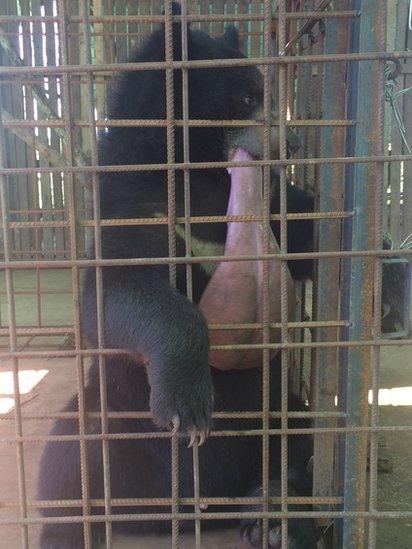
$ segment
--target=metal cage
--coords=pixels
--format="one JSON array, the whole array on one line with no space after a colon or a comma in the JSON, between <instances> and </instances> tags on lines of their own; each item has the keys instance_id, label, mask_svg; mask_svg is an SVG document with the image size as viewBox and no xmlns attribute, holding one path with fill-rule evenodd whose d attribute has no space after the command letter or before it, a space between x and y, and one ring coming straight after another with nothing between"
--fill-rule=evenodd
<instances>
[{"instance_id":1,"label":"metal cage","mask_svg":"<svg viewBox=\"0 0 412 549\"><path fill-rule=\"evenodd\" d=\"M111 521L128 520L172 520L172 547L179 547L179 520L191 519L196 525L194 546L202 547L202 520L228 518L229 513L201 511L201 504L246 503L248 498L204 498L199 490L197 445L193 449L194 495L186 501L178 493L178 438L165 432L109 434L108 421L117 414L108 411L103 395L100 413L87 412L84 401L85 361L92 355L99 357L102 396L105 392L105 357L124 351L105 347L102 326L102 268L117 265L168 264L173 285L176 264L187 264L188 279L192 263L229 261L226 256L190 257L190 223L226 222L228 216L192 217L188 206L182 219L175 215L174 170L184 170L186 188L190 188L190 170L243 165L235 162L193 164L188 159L189 127L213 122L188 119L187 72L192 68L258 65L264 75L266 144L264 158L251 164L263 167L266 211L263 221L268 231L271 218L281 220L282 298L281 343L269 343L268 281L269 247L263 256L229 258L234 261L264 260L266 272L262 330L263 368L264 376L262 429L242 432L242 436L261 436L263 448L263 496L253 500L262 510L248 515L267 521L277 515L282 521L282 546L287 548L287 520L293 517L314 517L326 530L334 526L329 543L344 548L377 547L377 522L382 519L412 519L412 510L379 510L377 495L379 433L412 431L412 425L382 425L378 411L380 348L412 344L406 331L402 340L381 336L381 285L383 261L400 255L409 260L411 249L382 249L383 230L403 219L399 234L410 228L410 169L412 155L401 149L388 151L385 139L385 70L388 64L412 59L412 52L397 42L393 52L387 49L388 2L381 0L293 0L234 2L182 2L182 16L172 16L171 2L165 1L165 15L161 15L163 2L32 0L3 0L0 17L1 70L0 185L4 285L1 315L1 359L12 367L14 409L0 416L12 428L0 440L1 444L15 447L18 498L0 501L2 527L18 526L21 531L21 547L33 547L32 526L57 519L38 517L39 507L82 507L82 516L63 518L84 523L85 547L90 547L90 522L99 521L106 523L106 547L112 547ZM28 490L27 460L36 444L51 440L57 443L68 438L27 432L26 425L69 415L79 420L83 498L78 501L34 501ZM117 438L170 437L172 450L172 498L165 500L114 500L110 495L109 441ZM98 203L100 172L166 170L168 175L169 205L167 218L101 220ZM167 116L165 120L105 120L108 77L122 70L165 70L167 90ZM97 129L110 126L158 125L168 129L168 162L163 165L100 166L97 157ZM74 365L80 410L75 415L47 409L25 413L19 375L22 363L48 359L48 367L69 358ZM299 415L287 411L287 393L290 382L300 391L307 389L311 410L300 414L311 419L315 444L313 498L289 497L287 487L287 440L303 431L288 427L288 418ZM179 19L215 34L229 22L238 24L248 59L201 61L188 61L186 26L182 25L184 51L181 62L172 60L172 22ZM167 224L170 257L106 260L101 258L100 228L112 224ZM99 348L86 348L80 329L80 275L86 266L95 267L99 316ZM287 261L314 258L317 266L313 286L302 287L302 302L296 322L288 322ZM151 65L124 62L129 52L160 21L166 25L166 61ZM287 253L287 219L316 219L317 250L309 253ZM268 439L272 434L282 436L282 480L279 512L269 512ZM104 499L92 502L88 490L88 468L86 447L89 440L102 441L104 466ZM286 177L316 193L317 210L312 214L287 213ZM282 406L279 413L268 409L269 349L278 349L282 356ZM274 161L269 158L270 97L278 97L279 108L280 157ZM269 215L269 167L279 168L281 191L280 215ZM183 71L183 120L175 120L173 109L173 69ZM71 305L59 323L46 317L44 301L52 297L54 304L70 294ZM286 158L286 127L295 127L305 144L298 158ZM175 163L173 137L176 125L183 126L185 162ZM188 257L176 257L176 225L184 227L188 241ZM128 514L128 506L153 506L169 505L171 513ZM20 300L31 299L34 315L30 322L18 312ZM65 271L61 284L49 288L46 273L51 270ZM101 417L101 433L87 433L87 417ZM392 184L391 218L386 216L388 165ZM31 272L32 281L28 289L18 280L21 272ZM314 506L312 511L287 510L294 502ZM269 417L280 417L281 428L269 429ZM178 507L184 503L194 505L194 512L184 514ZM277 74L276 89L271 86L270 73L273 67ZM101 516L90 513L91 505L105 509ZM236 432L219 431L210 436L237 436ZM89 242L94 244L95 259L87 256ZM124 507L124 514L112 514L113 506ZM148 417L144 414L124 413L122 417ZM305 318L305 306L311 308L311 320ZM403 174L403 197L401 201L400 166ZM223 121L236 127L240 121ZM254 215L238 221L257 220ZM232 518L246 515L240 510Z\"/></svg>"}]
</instances>

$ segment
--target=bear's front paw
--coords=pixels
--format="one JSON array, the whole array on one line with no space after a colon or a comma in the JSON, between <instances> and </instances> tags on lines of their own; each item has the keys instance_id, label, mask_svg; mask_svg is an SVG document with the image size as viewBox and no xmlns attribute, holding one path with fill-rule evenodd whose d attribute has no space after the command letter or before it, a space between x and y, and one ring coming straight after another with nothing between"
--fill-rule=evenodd
<instances>
[{"instance_id":1,"label":"bear's front paw","mask_svg":"<svg viewBox=\"0 0 412 549\"><path fill-rule=\"evenodd\" d=\"M199 445L203 444L209 433L212 426L213 394L213 387L208 364L202 373L195 381L191 380L174 379L169 376L165 378L161 378L152 383L151 391L150 404L154 422L162 428L172 427L174 432L188 435L190 439L189 446L193 445L199 435Z\"/></svg>"}]
</instances>

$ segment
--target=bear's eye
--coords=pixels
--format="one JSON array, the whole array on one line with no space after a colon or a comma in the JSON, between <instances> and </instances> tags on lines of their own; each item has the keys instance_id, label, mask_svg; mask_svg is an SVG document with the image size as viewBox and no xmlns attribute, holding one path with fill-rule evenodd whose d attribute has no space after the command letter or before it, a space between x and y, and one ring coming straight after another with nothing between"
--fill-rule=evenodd
<instances>
[{"instance_id":1,"label":"bear's eye","mask_svg":"<svg viewBox=\"0 0 412 549\"><path fill-rule=\"evenodd\" d=\"M254 103L254 97L250 94L249 94L244 97L244 101L245 105L250 106Z\"/></svg>"}]
</instances>

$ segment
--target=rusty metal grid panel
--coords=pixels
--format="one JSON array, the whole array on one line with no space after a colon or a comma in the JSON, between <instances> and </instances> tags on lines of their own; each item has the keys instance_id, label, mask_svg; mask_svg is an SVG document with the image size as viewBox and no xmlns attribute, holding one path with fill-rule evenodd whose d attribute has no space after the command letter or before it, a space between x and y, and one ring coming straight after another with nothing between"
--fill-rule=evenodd
<instances>
[{"instance_id":1,"label":"rusty metal grid panel","mask_svg":"<svg viewBox=\"0 0 412 549\"><path fill-rule=\"evenodd\" d=\"M42 120L29 113L24 120L0 119L0 190L8 325L1 334L9 336L8 349L0 352L0 358L12 360L14 384L14 436L1 438L0 443L16 446L19 491L18 501L1 504L18 509L14 518L0 519L0 523L21 525L21 547L29 547L28 526L54 521L32 515L30 511L46 506L82 507L82 516L66 517L61 522L82 522L85 547L91 547L90 525L95 521L104 521L106 547L112 547L111 523L121 520L172 520L172 547L179 546L179 521L195 521L196 548L201 546L202 520L247 517L264 519L263 542L267 544L269 518L278 517L282 520L282 546L287 548L287 522L294 517L342 520L343 547L363 547L366 522L369 548L376 545L376 521L383 518L411 519L411 511L377 511L377 435L381 432L411 432L412 426L382 426L378 420L379 358L381 346L411 345L412 339L397 341L380 338L381 271L383 258L396 256L400 250L382 250L382 196L384 163L412 162L411 154L386 154L383 148L383 77L387 58L412 58L410 51L386 52L385 2L367 0L326 11L331 2L314 3L310 10L301 11L301 3L277 2L277 12L268 0L255 12L223 10L199 15L190 3L182 2L182 23L261 22L263 27L262 54L248 59L201 61L187 61L187 25L182 25L183 60L173 61L172 14L170 2L166 2L165 15L112 13L109 2L98 3L101 12L91 11L88 0L79 1L77 13L69 13L69 2L58 0L53 15L0 15L0 24L55 24L60 62L46 67L26 65L2 67L2 81L16 82L49 78L59 82L62 110L60 118L51 113ZM263 411L243 413L244 417L262 419L262 429L243 431L242 436L261 436L263 451L262 474L263 494L261 498L202 498L199 487L198 444L193 447L194 497L179 498L178 457L178 436L165 432L109 434L108 420L117 415L107 410L105 379L105 358L125 350L105 348L103 324L102 268L118 265L169 265L171 285L175 285L177 264L186 264L189 300L192 292L191 267L194 263L263 260L265 284L263 300L262 342L248 347L263 350ZM250 162L190 163L189 158L189 127L207 125L247 125L246 121L219 121L189 120L187 74L190 68L242 66L259 65L264 75L264 158ZM40 502L27 499L24 448L29 444L68 440L68 436L26 436L23 430L25 418L39 420L52 417L72 417L78 420L82 470L82 499L78 501ZM74 348L62 350L20 350L17 335L58 334L58 327L21 328L16 325L13 277L21 269L69 269L71 273ZM150 439L171 438L172 497L153 501L145 499L114 500L110 492L109 441L116 439ZM190 170L252 165L264 168L264 217L252 216L194 218L190 212ZM167 218L101 220L99 216L99 172L166 170L169 202ZM345 441L342 492L322 488L312 499L288 496L288 439L303 432L342 437ZM351 281L342 274L348 316L325 320L322 316L323 299L318 289L318 316L314 321L288 322L287 265L289 261L308 257L319 261L318 280L325 282L325 262L342 262L354 269ZM297 349L316 350L319 370L312 380L321 382L325 359L322 353L340 354L349 366L344 389L348 401L346 411L334 412L324 407L307 412L287 412L289 350ZM76 362L79 413L25 415L21 408L18 373L21 359L71 356ZM126 70L165 70L167 115L165 120L105 120L102 109L95 114L95 105L99 103L97 80ZM289 119L287 111L289 67L313 68L314 63L327 76L343 63L357 74L356 104L357 126L333 99L325 96L325 110L315 119ZM167 133L167 164L157 165L97 166L96 129L102 126L165 126ZM261 221L265 224L264 255L237 257L214 256L190 257L190 224L234 221ZM64 178L68 219L56 220L13 221L10 216L8 196L9 179L16 175L32 177L39 174ZM105 38L104 25L149 25L164 22L166 29L166 60L148 65L140 63L115 63L93 54L92 45ZM169 257L121 259L102 259L100 227L162 224L168 227ZM345 170L347 182L362 181L353 191L351 209L338 207L334 188L321 192L322 208L315 214L287 213L286 174L290 168L324 172L333 185ZM65 144L66 161L52 166L33 165L29 158L25 167L8 165L5 131L18 128L58 129ZM37 257L16 260L12 252L12 230L27 229L66 228L69 256L42 260ZM326 42L326 50L290 53L294 45L320 17L332 30L339 20L357 28L359 43L350 50L339 51ZM80 327L80 270L87 266L96 268L98 335L98 349L84 349ZM269 220L281 221L281 322L269 323L269 261L280 257L269 253ZM308 253L287 253L287 220L309 218L319 220L320 251ZM324 148L318 155L289 160L286 153L286 127L320 128ZM268 439L274 435L280 436L282 465L280 511L269 511ZM102 441L104 469L103 499L92 501L88 489L87 442L93 440ZM84 359L94 355L99 359L100 412L89 413L85 406ZM281 410L273 413L268 406L269 350L278 349L282 353ZM351 223L346 249L329 249L322 239L328 223L338 220ZM280 158L270 159L270 100L277 93L279 101ZM279 215L269 214L269 169L274 165L280 170L281 202ZM243 504L247 502L261 504L260 512L201 512L201 504ZM175 120L173 95L173 69L183 71L183 120ZM92 217L79 215L77 185L86 179L92 199ZM113 507L163 505L170 507L171 513L114 514ZM185 210L183 218L176 215L175 170L184 170ZM83 163L73 140L74 129L89 133L90 159ZM290 341L290 328L327 330L314 341ZM94 258L84 257L78 234L81 228L90 228L94 245ZM87 107L78 121L73 114L73 89L81 83ZM309 429L290 429L287 419L301 416L334 423L339 418L339 425L317 422ZM341 139L329 141L328 132L350 128L356 138L345 152ZM175 126L183 127L184 163L176 163L173 139ZM68 62L74 24L76 40L83 39L83 58L75 64ZM187 257L176 257L176 224L184 224ZM366 436L371 437L369 500L366 496ZM85 426L89 417L101 418L101 431L90 435ZM291 511L287 506L296 503L322 506L313 511ZM370 370L373 396L370 421L367 409L367 392ZM269 328L281 328L281 342L269 343ZM271 89L269 72L273 64L277 69L278 91ZM211 437L240 436L236 431L215 431ZM288 41L288 22L302 22ZM280 428L269 429L269 418L280 418ZM148 417L147 412L125 413L121 417ZM277 56L272 56L272 32L276 32ZM91 515L92 505L104 508L103 515ZM180 512L182 503L194 506L194 512ZM241 412L219 412L215 417L232 417ZM86 194L79 197L87 213ZM365 103L374 113L365 117ZM227 325L226 329L240 329L242 325ZM353 216L353 207L363 214ZM406 249L403 253L408 258L412 252ZM331 337L331 329L340 333Z\"/></svg>"}]
</instances>

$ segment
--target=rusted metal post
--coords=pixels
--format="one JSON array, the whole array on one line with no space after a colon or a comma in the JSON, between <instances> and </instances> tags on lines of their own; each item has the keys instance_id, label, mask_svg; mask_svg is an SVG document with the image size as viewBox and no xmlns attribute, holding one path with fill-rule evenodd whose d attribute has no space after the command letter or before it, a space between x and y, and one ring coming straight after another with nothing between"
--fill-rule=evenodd
<instances>
[{"instance_id":1,"label":"rusted metal post","mask_svg":"<svg viewBox=\"0 0 412 549\"><path fill-rule=\"evenodd\" d=\"M377 155L381 153L380 148L381 136L383 129L380 117L382 96L381 67L376 62L367 61L356 64L349 85L351 106L355 109L354 116L357 120L356 135L349 139L349 148L354 147L355 156ZM367 249L372 250L375 246L375 237L373 229L375 223L377 182L382 179L378 177L381 164L376 163L369 166L360 163L347 171L347 189L353 202L354 216L348 243L353 250ZM351 324L347 334L350 340L370 339L372 331L373 289L373 264L365 258L352 258L347 282L349 319ZM349 348L347 355L347 392L346 397L347 427L355 427L366 426L368 422L368 391L370 383L371 349L366 347ZM345 449L344 498L344 511L361 511L365 510L366 490L367 443L366 434L351 432L346 435ZM384 2L373 0L356 0L355 5L361 12L359 21L355 21L354 36L354 49L361 52L378 51L382 44L381 33L385 31L386 23ZM343 522L343 548L348 549L361 549L365 542L365 521L361 518L345 518Z\"/></svg>"},{"instance_id":2,"label":"rusted metal post","mask_svg":"<svg viewBox=\"0 0 412 549\"><path fill-rule=\"evenodd\" d=\"M337 362L338 348L319 348L315 352L313 399L313 408L317 411L334 411L338 379ZM325 321L339 316L339 284L340 260L324 259L318 262L317 279L318 287L316 309L316 321ZM314 438L314 495L332 495L334 491L334 456L336 436L324 434L316 434ZM326 64L324 78L324 104L323 115L325 119L346 118L346 63ZM322 166L318 186L320 211L340 210L343 205L343 194L344 170L343 166L333 165ZM344 53L348 49L349 21L328 20L326 24L326 53ZM321 219L318 224L319 236L318 246L320 251L339 250L341 242L341 220ZM340 156L344 154L346 133L345 128L322 128L322 156ZM337 341L339 337L339 328L325 328L316 329L316 341ZM336 425L336 419L315 419L315 427L323 427ZM344 10L349 8L350 0L339 0L334 9Z\"/></svg>"}]
</instances>

